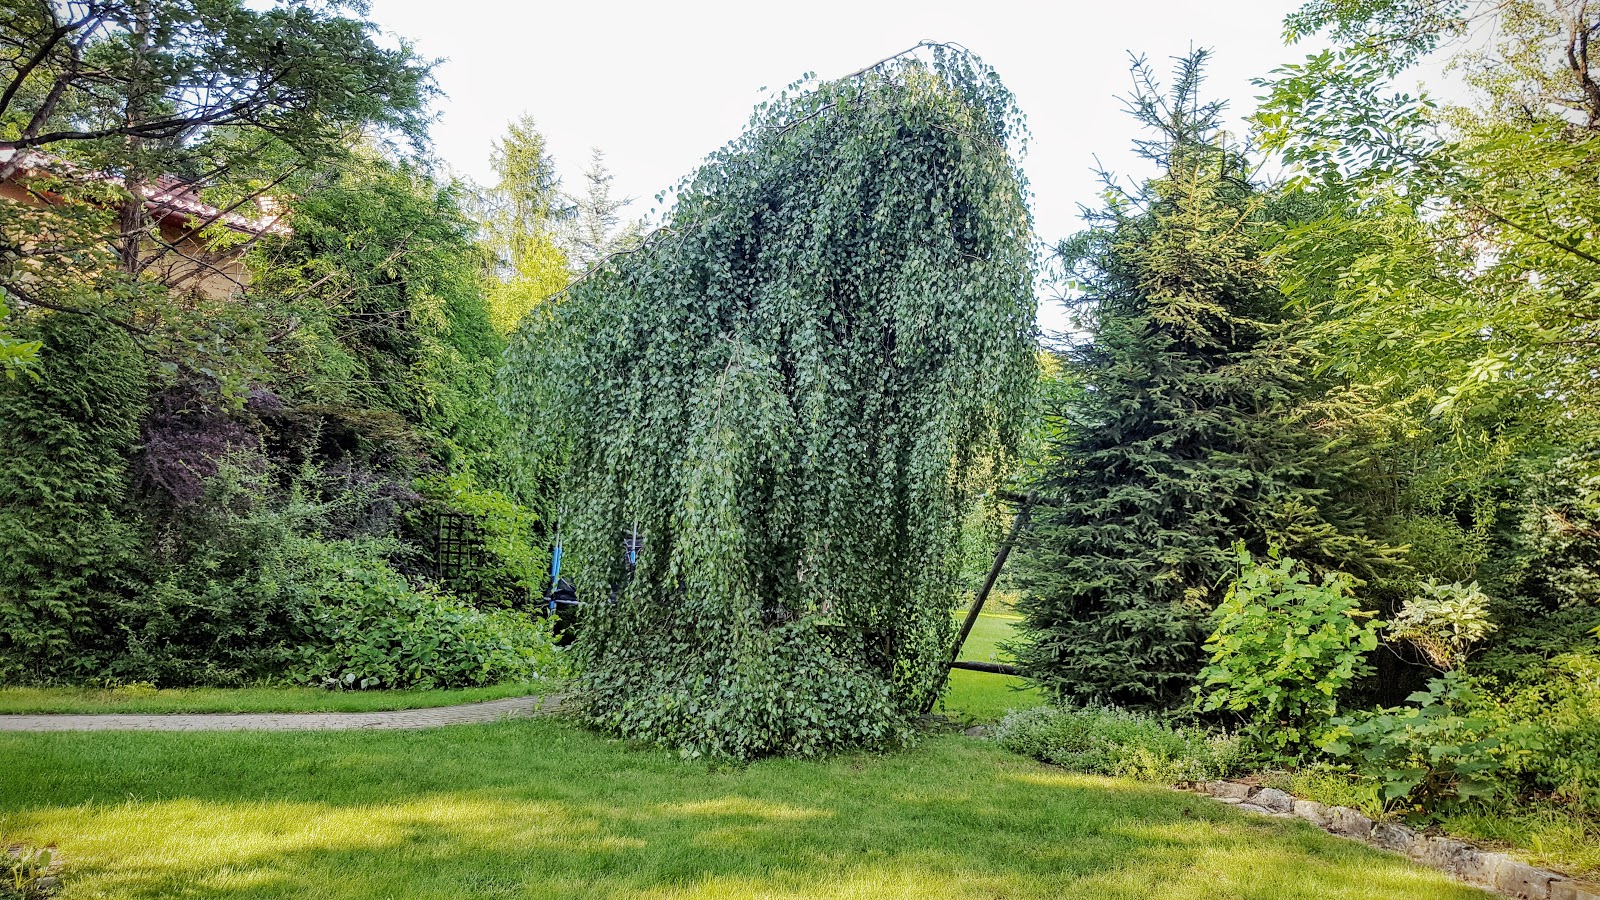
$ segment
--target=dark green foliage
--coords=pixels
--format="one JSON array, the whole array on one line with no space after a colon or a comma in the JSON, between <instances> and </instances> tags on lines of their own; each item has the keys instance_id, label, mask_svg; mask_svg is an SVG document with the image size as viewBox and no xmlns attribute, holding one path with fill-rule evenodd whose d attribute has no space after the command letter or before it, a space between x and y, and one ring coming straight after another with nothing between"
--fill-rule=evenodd
<instances>
[{"instance_id":1,"label":"dark green foliage","mask_svg":"<svg viewBox=\"0 0 1600 900\"><path fill-rule=\"evenodd\" d=\"M296 609L288 604L279 587L286 566L286 545L297 533L327 526L328 512L305 500L297 488L286 498L277 497L273 476L261 457L242 453L217 460L215 473L204 480L201 496L174 510L152 516L157 536L148 549L152 578L120 598L107 640L115 651L101 674L113 680L171 685L234 685L269 680L286 670L301 636L295 628Z\"/></svg>"},{"instance_id":2,"label":"dark green foliage","mask_svg":"<svg viewBox=\"0 0 1600 900\"><path fill-rule=\"evenodd\" d=\"M408 580L392 561L410 555L390 535L396 518L379 486L343 480L312 468L291 480L287 489L277 487L277 475L257 457L237 456L226 459L206 485L205 496L163 527L168 546L159 575L149 586L119 603L113 618L114 652L101 675L112 680L175 685L226 685L287 680L352 688L453 687L528 680L558 670L548 625L519 610L480 611L420 580Z\"/></svg>"},{"instance_id":3,"label":"dark green foliage","mask_svg":"<svg viewBox=\"0 0 1600 900\"><path fill-rule=\"evenodd\" d=\"M533 315L508 354L507 401L528 423L524 451L542 471L561 471L562 494L552 499L570 570L589 606L579 646L585 714L607 730L698 752L741 757L885 742L935 691L959 587L961 523L976 493L1013 440L1035 375L1028 221L1023 185L1005 144L1019 129L1010 97L991 72L963 53L932 47L930 64L902 57L841 81L790 92L758 110L748 130L684 184L667 228L572 289L548 316ZM637 571L624 577L621 541L636 528L645 542Z\"/></svg>"},{"instance_id":4,"label":"dark green foliage","mask_svg":"<svg viewBox=\"0 0 1600 900\"><path fill-rule=\"evenodd\" d=\"M1566 654L1501 686L1460 672L1450 672L1409 697L1405 706L1360 713L1338 719L1323 740L1324 747L1336 757L1352 762L1363 775L1379 780L1384 801L1406 801L1436 812L1466 801L1495 799L1512 803L1531 796L1546 796L1576 811L1592 813L1600 808L1600 660L1593 651Z\"/></svg>"},{"instance_id":5,"label":"dark green foliage","mask_svg":"<svg viewBox=\"0 0 1600 900\"><path fill-rule=\"evenodd\" d=\"M1555 461L1549 469L1528 477L1519 530L1528 564L1526 589L1558 608L1600 607L1600 446L1584 446Z\"/></svg>"},{"instance_id":6,"label":"dark green foliage","mask_svg":"<svg viewBox=\"0 0 1600 900\"><path fill-rule=\"evenodd\" d=\"M1286 420L1300 387L1303 358L1283 328L1283 301L1262 245L1263 199L1248 179L1246 162L1218 130L1219 107L1196 100L1203 53L1184 60L1169 100L1158 98L1147 69L1135 67L1143 91L1135 110L1157 137L1140 145L1165 171L1100 215L1094 228L1062 244L1058 252L1083 290L1077 306L1093 338L1065 351L1068 378L1083 386L1035 488L1061 505L1041 507L1016 569L1028 634L1016 653L1025 672L1059 698L1170 710L1186 703L1201 662L1206 620L1234 566L1229 546L1241 538L1257 553L1296 522L1318 522L1310 470L1310 440Z\"/></svg>"},{"instance_id":7,"label":"dark green foliage","mask_svg":"<svg viewBox=\"0 0 1600 900\"><path fill-rule=\"evenodd\" d=\"M478 477L477 501L517 508L504 496L506 419L493 400L493 378L504 342L491 326L480 279L483 260L457 186L441 186L418 164L386 156L400 136L424 154L431 67L407 46L379 39L362 3L142 2L78 0L17 5L0 18L0 38L14 64L0 82L0 142L49 152L49 159L0 159L0 179L55 193L61 203L0 203L0 357L15 358L13 333L58 347L37 378L0 383L0 435L10 456L0 464L0 679L145 680L174 685L331 677L375 684L469 683L528 674L529 620L479 614L430 585L425 547L395 542L398 526L422 499L412 484L421 473ZM136 195L167 175L184 179L185 190L237 216L224 222L162 220ZM195 292L198 276L207 295L224 284L235 253L244 255L255 276L226 300ZM291 229L248 234L257 199ZM526 580L506 567L497 592L526 591ZM197 245L202 267L171 265L175 250L193 259ZM345 590L358 573L372 591Z\"/></svg>"},{"instance_id":8,"label":"dark green foliage","mask_svg":"<svg viewBox=\"0 0 1600 900\"><path fill-rule=\"evenodd\" d=\"M19 447L0 483L7 495L0 530L11 538L0 556L0 636L5 679L109 680L181 685L354 677L357 684L466 684L499 677L521 678L553 657L522 649L543 645L526 613L480 614L429 586L428 538L408 547L391 539L422 498L412 486L418 472L478 472L487 481L505 470L495 457L507 430L490 388L502 341L488 323L469 226L448 191L403 166L375 160L298 202L295 237L262 253L261 277L237 309L264 327L231 333L230 359L272 360L247 390L244 370L223 368L170 380L157 392L127 331L76 313L36 312L31 322L49 346L60 344L39 375L2 383L8 446ZM526 597L531 580L520 557L491 579L460 586L485 593L473 601L501 607L512 593ZM333 602L324 590L346 582L338 565L358 558L373 590ZM510 517L532 516L487 486L467 498Z\"/></svg>"},{"instance_id":9,"label":"dark green foliage","mask_svg":"<svg viewBox=\"0 0 1600 900\"><path fill-rule=\"evenodd\" d=\"M35 376L0 381L0 548L0 680L92 677L108 649L100 639L112 625L108 618L114 600L138 574L140 534L127 512L128 460L135 447L148 392L147 371L141 355L127 332L89 316L59 315L37 318L23 336L43 342Z\"/></svg>"},{"instance_id":10,"label":"dark green foliage","mask_svg":"<svg viewBox=\"0 0 1600 900\"><path fill-rule=\"evenodd\" d=\"M375 541L331 541L297 538L283 544L283 578L274 585L285 595L285 605L295 611L303 641L288 674L295 681L360 689L460 687L535 680L560 674L549 621L511 610L480 611L447 594L413 586L386 562L394 547Z\"/></svg>"}]
</instances>

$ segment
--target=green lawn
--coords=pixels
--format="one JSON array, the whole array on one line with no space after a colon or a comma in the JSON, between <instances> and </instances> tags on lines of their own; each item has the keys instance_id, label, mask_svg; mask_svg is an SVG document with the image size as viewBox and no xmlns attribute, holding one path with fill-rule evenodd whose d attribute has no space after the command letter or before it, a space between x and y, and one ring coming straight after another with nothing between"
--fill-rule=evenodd
<instances>
[{"instance_id":1,"label":"green lawn","mask_svg":"<svg viewBox=\"0 0 1600 900\"><path fill-rule=\"evenodd\" d=\"M1408 862L1322 833L1302 822L1251 817L1206 799L1130 782L1065 774L958 735L927 738L917 749L893 754L847 754L821 761L770 760L744 767L711 766L608 741L557 720L527 720L409 732L263 733L76 733L0 735L0 840L57 845L68 862L61 898L336 898L423 897L874 898L1372 898L1439 900L1482 896Z\"/></svg>"},{"instance_id":2,"label":"green lawn","mask_svg":"<svg viewBox=\"0 0 1600 900\"><path fill-rule=\"evenodd\" d=\"M447 690L333 692L315 688L286 687L157 689L137 687L115 689L0 687L0 713L127 713L357 712L432 707L489 700L540 692L526 685L500 685L491 687ZM1007 710L1037 705L1044 701L1019 678L956 670L951 673L949 691L944 699L943 712L963 721L990 722L1000 719ZM1001 612L982 615L963 649L962 659L1007 661L1007 657L997 652L997 643L1010 637L1016 616Z\"/></svg>"},{"instance_id":3,"label":"green lawn","mask_svg":"<svg viewBox=\"0 0 1600 900\"><path fill-rule=\"evenodd\" d=\"M949 681L949 689L943 700L943 712L961 721L986 722L998 721L1008 710L1035 706L1044 702L1042 696L1021 678L961 670L951 670ZM964 660L1010 662L1009 656L999 651L998 644L1012 637L1014 626L1021 618L1011 614L1001 606L980 615L959 656Z\"/></svg>"},{"instance_id":4,"label":"green lawn","mask_svg":"<svg viewBox=\"0 0 1600 900\"><path fill-rule=\"evenodd\" d=\"M373 691L329 691L317 688L288 687L160 689L137 687L116 689L0 687L0 713L231 713L254 712L356 712L434 707L528 695L544 690L527 685L510 684L486 687L449 690Z\"/></svg>"}]
</instances>

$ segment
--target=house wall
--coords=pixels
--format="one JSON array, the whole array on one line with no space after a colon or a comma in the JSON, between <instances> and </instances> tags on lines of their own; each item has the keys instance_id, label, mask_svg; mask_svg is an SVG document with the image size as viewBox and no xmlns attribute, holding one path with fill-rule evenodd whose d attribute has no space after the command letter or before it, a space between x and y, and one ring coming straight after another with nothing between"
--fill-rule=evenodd
<instances>
[{"instance_id":1,"label":"house wall","mask_svg":"<svg viewBox=\"0 0 1600 900\"><path fill-rule=\"evenodd\" d=\"M191 292L211 300L226 300L238 294L249 284L250 275L237 249L214 251L197 235L184 237L189 225L180 215L170 215L161 222L157 231L162 243L147 240L144 253L157 259L146 271L149 276L180 292ZM2 181L0 185L0 200L38 207L57 198L40 196L14 181Z\"/></svg>"}]
</instances>

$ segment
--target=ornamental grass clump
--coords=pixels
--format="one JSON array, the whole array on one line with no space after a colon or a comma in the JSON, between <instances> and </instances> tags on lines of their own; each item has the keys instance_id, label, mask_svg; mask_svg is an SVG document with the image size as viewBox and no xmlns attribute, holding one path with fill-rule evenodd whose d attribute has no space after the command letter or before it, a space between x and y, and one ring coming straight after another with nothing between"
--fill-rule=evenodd
<instances>
[{"instance_id":1,"label":"ornamental grass clump","mask_svg":"<svg viewBox=\"0 0 1600 900\"><path fill-rule=\"evenodd\" d=\"M991 70L961 49L926 45L835 82L801 82L758 108L748 129L681 185L666 225L633 251L613 257L524 324L507 354L504 399L523 426L522 452L533 481L545 488L563 546L563 571L588 603L577 647L579 705L587 719L608 732L701 754L741 758L893 743L934 691L951 636L961 518L1009 452L1035 376L1032 258L1025 184L1008 148L1024 135L1012 98ZM643 547L631 569L622 545L637 534Z\"/></svg>"}]
</instances>

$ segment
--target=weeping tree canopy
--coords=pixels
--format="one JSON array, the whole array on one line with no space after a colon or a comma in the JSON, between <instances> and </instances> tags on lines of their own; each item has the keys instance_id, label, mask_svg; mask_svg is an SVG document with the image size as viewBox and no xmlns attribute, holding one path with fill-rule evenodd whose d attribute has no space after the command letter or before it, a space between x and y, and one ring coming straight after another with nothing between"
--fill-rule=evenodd
<instances>
[{"instance_id":1,"label":"weeping tree canopy","mask_svg":"<svg viewBox=\"0 0 1600 900\"><path fill-rule=\"evenodd\" d=\"M994 72L960 48L926 45L834 82L801 81L758 108L747 130L681 184L667 224L635 251L614 257L526 322L508 350L504 397L523 427L527 469L546 486L565 552L563 571L589 603L578 648L582 707L592 722L613 733L700 753L742 758L892 742L932 691L952 633L960 520L1007 455L1035 378L1032 258L1025 182L1008 150L1026 138L1021 116ZM643 538L636 569L629 573L623 539Z\"/></svg>"}]
</instances>

